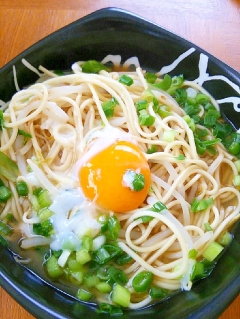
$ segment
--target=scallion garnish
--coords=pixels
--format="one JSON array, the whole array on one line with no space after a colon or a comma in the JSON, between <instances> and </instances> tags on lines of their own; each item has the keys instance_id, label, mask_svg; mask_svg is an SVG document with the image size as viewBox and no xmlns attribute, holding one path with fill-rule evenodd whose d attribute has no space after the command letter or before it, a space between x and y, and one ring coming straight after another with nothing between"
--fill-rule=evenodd
<instances>
[{"instance_id":1,"label":"scallion garnish","mask_svg":"<svg viewBox=\"0 0 240 319\"><path fill-rule=\"evenodd\" d=\"M153 299L159 299L166 298L168 295L168 290L161 287L155 286L151 286L149 290L149 296Z\"/></svg>"},{"instance_id":2,"label":"scallion garnish","mask_svg":"<svg viewBox=\"0 0 240 319\"><path fill-rule=\"evenodd\" d=\"M124 271L113 266L110 266L108 270L109 276L110 276L110 280L115 283L122 284L124 285L125 284L128 282L128 278Z\"/></svg>"},{"instance_id":3,"label":"scallion garnish","mask_svg":"<svg viewBox=\"0 0 240 319\"><path fill-rule=\"evenodd\" d=\"M195 260L197 258L198 252L196 249L192 249L190 250L189 251L188 256L190 259L194 259Z\"/></svg>"},{"instance_id":4,"label":"scallion garnish","mask_svg":"<svg viewBox=\"0 0 240 319\"><path fill-rule=\"evenodd\" d=\"M153 125L155 121L155 117L149 114L148 113L145 109L144 109L139 112L139 121L140 125L145 126L149 126Z\"/></svg>"},{"instance_id":5,"label":"scallion garnish","mask_svg":"<svg viewBox=\"0 0 240 319\"><path fill-rule=\"evenodd\" d=\"M209 109L204 115L204 117L203 122L206 127L213 127L216 123L218 119L219 117L220 119L220 113L215 109Z\"/></svg>"},{"instance_id":6,"label":"scallion garnish","mask_svg":"<svg viewBox=\"0 0 240 319\"><path fill-rule=\"evenodd\" d=\"M19 196L27 196L28 194L28 187L26 183L27 182L21 181L19 181L16 186L16 190L17 190Z\"/></svg>"},{"instance_id":7,"label":"scallion garnish","mask_svg":"<svg viewBox=\"0 0 240 319\"><path fill-rule=\"evenodd\" d=\"M92 259L92 260L101 265L105 264L110 260L117 256L118 255L122 252L121 247L120 249L117 245L109 244L105 244L100 247L100 248L96 250L91 253Z\"/></svg>"},{"instance_id":8,"label":"scallion garnish","mask_svg":"<svg viewBox=\"0 0 240 319\"><path fill-rule=\"evenodd\" d=\"M158 201L159 202L156 202L150 210L156 212L160 212L167 208L162 202Z\"/></svg>"},{"instance_id":9,"label":"scallion garnish","mask_svg":"<svg viewBox=\"0 0 240 319\"><path fill-rule=\"evenodd\" d=\"M0 186L0 202L7 202L7 201L12 195L11 191L5 186Z\"/></svg>"},{"instance_id":10,"label":"scallion garnish","mask_svg":"<svg viewBox=\"0 0 240 319\"><path fill-rule=\"evenodd\" d=\"M45 220L45 221L41 223L37 223L33 224L33 231L36 235L40 235L46 237L50 237L51 234L53 230L53 226L50 220Z\"/></svg>"},{"instance_id":11,"label":"scallion garnish","mask_svg":"<svg viewBox=\"0 0 240 319\"><path fill-rule=\"evenodd\" d=\"M0 221L0 234L4 235L8 235L12 233L13 231L12 227L2 221Z\"/></svg>"},{"instance_id":12,"label":"scallion garnish","mask_svg":"<svg viewBox=\"0 0 240 319\"><path fill-rule=\"evenodd\" d=\"M178 136L178 132L174 130L170 130L168 131L164 131L162 138L163 141L170 143L174 141L176 136L177 134Z\"/></svg>"},{"instance_id":13,"label":"scallion garnish","mask_svg":"<svg viewBox=\"0 0 240 319\"><path fill-rule=\"evenodd\" d=\"M107 118L112 117L114 113L114 108L115 110L116 105L118 105L118 102L113 96L112 99L108 101L103 102L102 104L102 108Z\"/></svg>"},{"instance_id":14,"label":"scallion garnish","mask_svg":"<svg viewBox=\"0 0 240 319\"><path fill-rule=\"evenodd\" d=\"M158 151L156 150L158 150L156 145L152 145L146 152L148 154L152 154L156 152Z\"/></svg>"},{"instance_id":15,"label":"scallion garnish","mask_svg":"<svg viewBox=\"0 0 240 319\"><path fill-rule=\"evenodd\" d=\"M206 231L212 231L212 228L210 224L208 223L210 222L206 222L205 224L204 222L204 226Z\"/></svg>"},{"instance_id":16,"label":"scallion garnish","mask_svg":"<svg viewBox=\"0 0 240 319\"><path fill-rule=\"evenodd\" d=\"M175 157L175 159L183 161L181 160L185 160L185 156L182 154L178 155L180 156Z\"/></svg>"},{"instance_id":17,"label":"scallion garnish","mask_svg":"<svg viewBox=\"0 0 240 319\"><path fill-rule=\"evenodd\" d=\"M115 284L114 286L110 297L113 303L115 303L120 306L124 307L128 307L130 303L130 299L131 295L129 290L128 289L124 287L119 284Z\"/></svg>"},{"instance_id":18,"label":"scallion garnish","mask_svg":"<svg viewBox=\"0 0 240 319\"><path fill-rule=\"evenodd\" d=\"M137 173L134 171L130 171L134 173L133 181L132 182L132 186L133 190L139 192L137 191L141 191L144 188L145 184L145 179L143 174Z\"/></svg>"},{"instance_id":19,"label":"scallion garnish","mask_svg":"<svg viewBox=\"0 0 240 319\"><path fill-rule=\"evenodd\" d=\"M77 298L81 300L82 301L89 301L92 297L92 293L91 293L88 291L82 288L80 288L77 293Z\"/></svg>"},{"instance_id":20,"label":"scallion garnish","mask_svg":"<svg viewBox=\"0 0 240 319\"><path fill-rule=\"evenodd\" d=\"M133 79L129 76L124 74L120 76L119 81L121 83L127 86L131 86L134 82Z\"/></svg>"},{"instance_id":21,"label":"scallion garnish","mask_svg":"<svg viewBox=\"0 0 240 319\"><path fill-rule=\"evenodd\" d=\"M134 276L134 277L132 281L132 285L135 291L138 292L144 292L148 290L153 280L153 273L149 271L143 271Z\"/></svg>"},{"instance_id":22,"label":"scallion garnish","mask_svg":"<svg viewBox=\"0 0 240 319\"><path fill-rule=\"evenodd\" d=\"M202 254L205 259L211 262L212 261L219 255L224 248L222 247L224 246L222 246L216 242L211 242L208 247L204 250L203 254Z\"/></svg>"},{"instance_id":23,"label":"scallion garnish","mask_svg":"<svg viewBox=\"0 0 240 319\"><path fill-rule=\"evenodd\" d=\"M23 130L18 129L20 130L18 130L18 135L20 135L24 137L23 145L26 144L27 140L30 138L32 138L32 135L29 133Z\"/></svg>"},{"instance_id":24,"label":"scallion garnish","mask_svg":"<svg viewBox=\"0 0 240 319\"><path fill-rule=\"evenodd\" d=\"M81 65L82 71L82 72L87 73L98 73L102 70L109 71L109 68L104 65L101 63L95 60L90 60L85 62Z\"/></svg>"},{"instance_id":25,"label":"scallion garnish","mask_svg":"<svg viewBox=\"0 0 240 319\"><path fill-rule=\"evenodd\" d=\"M146 81L151 84L154 84L157 78L156 74L148 72L146 72L145 77Z\"/></svg>"},{"instance_id":26,"label":"scallion garnish","mask_svg":"<svg viewBox=\"0 0 240 319\"><path fill-rule=\"evenodd\" d=\"M170 88L172 84L172 80L171 76L170 76L167 74L165 74L163 79L160 82L153 84L153 87L156 88L166 91Z\"/></svg>"},{"instance_id":27,"label":"scallion garnish","mask_svg":"<svg viewBox=\"0 0 240 319\"><path fill-rule=\"evenodd\" d=\"M196 197L193 201L191 205L191 211L193 212L197 212L205 210L211 206L214 202L214 199L210 197L211 198L205 198L207 199L198 200Z\"/></svg>"},{"instance_id":28,"label":"scallion garnish","mask_svg":"<svg viewBox=\"0 0 240 319\"><path fill-rule=\"evenodd\" d=\"M146 100L140 100L136 102L136 106L137 112L139 112L144 109L147 109L148 107L148 101Z\"/></svg>"},{"instance_id":29,"label":"scallion garnish","mask_svg":"<svg viewBox=\"0 0 240 319\"><path fill-rule=\"evenodd\" d=\"M4 176L7 179L11 181L15 182L15 181L19 174L19 170L17 164L10 158L2 152L0 150L0 175Z\"/></svg>"},{"instance_id":30,"label":"scallion garnish","mask_svg":"<svg viewBox=\"0 0 240 319\"><path fill-rule=\"evenodd\" d=\"M101 228L101 233L105 235L107 239L111 240L115 240L118 238L119 232L121 227L119 222L115 215L108 218L110 219L108 219L106 220Z\"/></svg>"}]
</instances>

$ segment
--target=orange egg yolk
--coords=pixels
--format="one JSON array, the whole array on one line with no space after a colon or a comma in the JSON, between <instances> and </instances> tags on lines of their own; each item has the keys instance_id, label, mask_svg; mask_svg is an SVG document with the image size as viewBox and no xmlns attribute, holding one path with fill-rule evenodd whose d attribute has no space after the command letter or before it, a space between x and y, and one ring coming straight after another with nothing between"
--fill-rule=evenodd
<instances>
[{"instance_id":1,"label":"orange egg yolk","mask_svg":"<svg viewBox=\"0 0 240 319\"><path fill-rule=\"evenodd\" d=\"M80 185L85 196L92 201L96 202L100 206L108 210L115 212L124 213L138 208L144 201L148 193L150 186L150 169L146 159L139 147L132 143L125 141L117 141L117 142L105 149L92 156L81 168L79 172L79 177ZM141 190L135 190L129 187L128 183L124 183L124 177L128 171L139 173L144 181Z\"/></svg>"}]
</instances>

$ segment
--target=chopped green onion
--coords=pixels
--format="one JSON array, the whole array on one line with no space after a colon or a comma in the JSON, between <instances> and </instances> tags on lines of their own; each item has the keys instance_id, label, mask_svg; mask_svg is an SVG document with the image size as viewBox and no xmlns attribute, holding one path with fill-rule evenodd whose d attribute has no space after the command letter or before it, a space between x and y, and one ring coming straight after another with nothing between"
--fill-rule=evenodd
<instances>
[{"instance_id":1,"label":"chopped green onion","mask_svg":"<svg viewBox=\"0 0 240 319\"><path fill-rule=\"evenodd\" d=\"M174 76L172 79L172 83L170 87L167 91L170 95L173 95L177 89L181 88L182 84L184 83L184 79L183 75L179 75L181 76Z\"/></svg>"},{"instance_id":2,"label":"chopped green onion","mask_svg":"<svg viewBox=\"0 0 240 319\"><path fill-rule=\"evenodd\" d=\"M136 108L138 112L139 112L144 109L147 109L148 107L148 101L146 100L140 100L136 102Z\"/></svg>"},{"instance_id":3,"label":"chopped green onion","mask_svg":"<svg viewBox=\"0 0 240 319\"><path fill-rule=\"evenodd\" d=\"M31 197L30 195L30 200L33 210L35 210L37 212L41 210L42 208L40 206L37 196L33 195Z\"/></svg>"},{"instance_id":4,"label":"chopped green onion","mask_svg":"<svg viewBox=\"0 0 240 319\"><path fill-rule=\"evenodd\" d=\"M170 76L167 74L165 74L163 80L160 81L160 82L153 84L153 87L156 88L166 91L170 88L172 83L172 79L171 76Z\"/></svg>"},{"instance_id":5,"label":"chopped green onion","mask_svg":"<svg viewBox=\"0 0 240 319\"><path fill-rule=\"evenodd\" d=\"M103 282L98 282L100 283L96 284L96 287L100 292L105 293L109 293L112 289L111 285L109 283Z\"/></svg>"},{"instance_id":6,"label":"chopped green onion","mask_svg":"<svg viewBox=\"0 0 240 319\"><path fill-rule=\"evenodd\" d=\"M99 268L98 268L97 272L97 276L102 280L106 281L110 279L109 268L112 266L106 265L104 266L103 266Z\"/></svg>"},{"instance_id":7,"label":"chopped green onion","mask_svg":"<svg viewBox=\"0 0 240 319\"><path fill-rule=\"evenodd\" d=\"M196 128L195 122L194 121L189 115L185 115L184 117L183 115L183 118L188 125L190 129L194 132Z\"/></svg>"},{"instance_id":8,"label":"chopped green onion","mask_svg":"<svg viewBox=\"0 0 240 319\"><path fill-rule=\"evenodd\" d=\"M70 277L69 278L71 281L72 282L77 285L79 285L83 283L84 277L84 272L82 271L74 271L76 272L71 271L70 273Z\"/></svg>"},{"instance_id":9,"label":"chopped green onion","mask_svg":"<svg viewBox=\"0 0 240 319\"><path fill-rule=\"evenodd\" d=\"M153 125L155 121L155 117L149 114L148 113L146 110L141 110L139 113L139 121L140 125L145 126L149 126Z\"/></svg>"},{"instance_id":10,"label":"chopped green onion","mask_svg":"<svg viewBox=\"0 0 240 319\"><path fill-rule=\"evenodd\" d=\"M188 256L190 259L194 259L195 260L197 258L198 252L196 249L192 249L190 250L189 251Z\"/></svg>"},{"instance_id":11,"label":"chopped green onion","mask_svg":"<svg viewBox=\"0 0 240 319\"><path fill-rule=\"evenodd\" d=\"M148 290L153 280L153 273L148 271L143 271L134 276L134 277L132 281L132 285L135 291L138 292L143 292Z\"/></svg>"},{"instance_id":12,"label":"chopped green onion","mask_svg":"<svg viewBox=\"0 0 240 319\"><path fill-rule=\"evenodd\" d=\"M152 145L146 152L148 154L152 154L158 151L158 150L156 145Z\"/></svg>"},{"instance_id":13,"label":"chopped green onion","mask_svg":"<svg viewBox=\"0 0 240 319\"><path fill-rule=\"evenodd\" d=\"M210 197L210 198L199 200L197 200L197 198L194 199L191 205L191 211L193 212L197 212L205 210L211 206L214 202L213 198Z\"/></svg>"},{"instance_id":14,"label":"chopped green onion","mask_svg":"<svg viewBox=\"0 0 240 319\"><path fill-rule=\"evenodd\" d=\"M16 188L19 196L27 196L28 194L28 187L26 183L27 182L21 181L17 183Z\"/></svg>"},{"instance_id":15,"label":"chopped green onion","mask_svg":"<svg viewBox=\"0 0 240 319\"><path fill-rule=\"evenodd\" d=\"M12 195L11 191L5 186L0 186L0 202L6 202Z\"/></svg>"},{"instance_id":16,"label":"chopped green onion","mask_svg":"<svg viewBox=\"0 0 240 319\"><path fill-rule=\"evenodd\" d=\"M121 227L119 222L116 216L111 216L103 225L101 228L102 235L103 233L107 238L111 240L115 240L118 238L119 232Z\"/></svg>"},{"instance_id":17,"label":"chopped green onion","mask_svg":"<svg viewBox=\"0 0 240 319\"><path fill-rule=\"evenodd\" d=\"M46 190L41 191L38 196L38 198L39 204L41 208L48 207L51 205L52 201L49 194L48 190L44 189Z\"/></svg>"},{"instance_id":18,"label":"chopped green onion","mask_svg":"<svg viewBox=\"0 0 240 319\"><path fill-rule=\"evenodd\" d=\"M216 124L217 120L220 116L220 113L215 109L210 109L205 113L204 118L204 125L207 127L212 127Z\"/></svg>"},{"instance_id":19,"label":"chopped green onion","mask_svg":"<svg viewBox=\"0 0 240 319\"><path fill-rule=\"evenodd\" d=\"M82 301L89 301L92 297L92 293L91 293L84 289L80 288L77 293L77 298Z\"/></svg>"},{"instance_id":20,"label":"chopped green onion","mask_svg":"<svg viewBox=\"0 0 240 319\"><path fill-rule=\"evenodd\" d=\"M166 105L162 105L160 106L156 109L154 109L155 112L160 115L161 118L164 118L173 114L170 111L170 107Z\"/></svg>"},{"instance_id":21,"label":"chopped green onion","mask_svg":"<svg viewBox=\"0 0 240 319\"><path fill-rule=\"evenodd\" d=\"M156 212L160 212L165 209L167 209L167 208L162 202L158 201L159 202L156 202L150 210Z\"/></svg>"},{"instance_id":22,"label":"chopped green onion","mask_svg":"<svg viewBox=\"0 0 240 319\"><path fill-rule=\"evenodd\" d=\"M37 198L43 190L43 188L41 187L36 188L33 192L33 196L34 194Z\"/></svg>"},{"instance_id":23,"label":"chopped green onion","mask_svg":"<svg viewBox=\"0 0 240 319\"><path fill-rule=\"evenodd\" d=\"M203 254L202 254L205 259L209 261L213 261L221 252L224 249L223 246L222 246L216 242L211 242L208 247L204 250Z\"/></svg>"},{"instance_id":24,"label":"chopped green onion","mask_svg":"<svg viewBox=\"0 0 240 319\"><path fill-rule=\"evenodd\" d=\"M101 265L106 263L113 258L119 254L122 250L118 246L111 244L104 244L98 249L92 252L92 257L93 261L94 261Z\"/></svg>"},{"instance_id":25,"label":"chopped green onion","mask_svg":"<svg viewBox=\"0 0 240 319\"><path fill-rule=\"evenodd\" d=\"M191 281L195 279L202 278L202 277L204 273L204 264L199 262L196 262L193 266L190 278Z\"/></svg>"},{"instance_id":26,"label":"chopped green onion","mask_svg":"<svg viewBox=\"0 0 240 319\"><path fill-rule=\"evenodd\" d=\"M220 236L219 237L217 240L217 241L221 246L225 246L229 245L233 238L233 235L227 231L225 232Z\"/></svg>"},{"instance_id":27,"label":"chopped green onion","mask_svg":"<svg viewBox=\"0 0 240 319\"><path fill-rule=\"evenodd\" d=\"M185 160L185 156L182 154L178 155L180 156L175 157L175 159L183 161L181 160Z\"/></svg>"},{"instance_id":28,"label":"chopped green onion","mask_svg":"<svg viewBox=\"0 0 240 319\"><path fill-rule=\"evenodd\" d=\"M0 234L7 235L11 234L13 231L12 227L2 221L0 221Z\"/></svg>"},{"instance_id":29,"label":"chopped green onion","mask_svg":"<svg viewBox=\"0 0 240 319\"><path fill-rule=\"evenodd\" d=\"M168 290L157 286L152 286L149 291L149 296L153 299L159 299L166 298L168 295Z\"/></svg>"},{"instance_id":30,"label":"chopped green onion","mask_svg":"<svg viewBox=\"0 0 240 319\"><path fill-rule=\"evenodd\" d=\"M121 75L120 79L119 77L119 82L127 86L131 86L134 82L132 78L130 76L123 74L125 75Z\"/></svg>"},{"instance_id":31,"label":"chopped green onion","mask_svg":"<svg viewBox=\"0 0 240 319\"><path fill-rule=\"evenodd\" d=\"M62 275L63 273L63 269L58 264L58 259L53 255L47 260L46 264L46 268L48 275L52 278L56 278Z\"/></svg>"},{"instance_id":32,"label":"chopped green onion","mask_svg":"<svg viewBox=\"0 0 240 319\"><path fill-rule=\"evenodd\" d=\"M117 306L106 303L101 303L100 302L99 307L96 312L99 314L110 314L110 316L119 316L123 315L123 312L121 308Z\"/></svg>"},{"instance_id":33,"label":"chopped green onion","mask_svg":"<svg viewBox=\"0 0 240 319\"><path fill-rule=\"evenodd\" d=\"M5 246L3 247L8 247L8 242L5 238L0 235L0 245Z\"/></svg>"},{"instance_id":34,"label":"chopped green onion","mask_svg":"<svg viewBox=\"0 0 240 319\"><path fill-rule=\"evenodd\" d=\"M153 93L150 89L146 89L146 90L142 92L141 97L141 99L146 100L149 104L149 102L153 102L154 99L156 99L155 95Z\"/></svg>"},{"instance_id":35,"label":"chopped green onion","mask_svg":"<svg viewBox=\"0 0 240 319\"><path fill-rule=\"evenodd\" d=\"M33 224L33 231L36 235L40 235L46 237L50 237L51 234L53 230L53 226L50 220L46 220L41 223L37 223Z\"/></svg>"},{"instance_id":36,"label":"chopped green onion","mask_svg":"<svg viewBox=\"0 0 240 319\"><path fill-rule=\"evenodd\" d=\"M198 92L195 98L196 102L203 105L204 104L205 104L211 100L210 97L205 94L199 92L199 94Z\"/></svg>"},{"instance_id":37,"label":"chopped green onion","mask_svg":"<svg viewBox=\"0 0 240 319\"><path fill-rule=\"evenodd\" d=\"M205 230L208 231L212 231L212 228L210 224L209 223L209 222L205 223L204 224Z\"/></svg>"},{"instance_id":38,"label":"chopped green onion","mask_svg":"<svg viewBox=\"0 0 240 319\"><path fill-rule=\"evenodd\" d=\"M108 101L103 102L102 104L102 108L107 118L109 118L113 116L114 112L115 106L118 105L118 102L113 96L112 99Z\"/></svg>"},{"instance_id":39,"label":"chopped green onion","mask_svg":"<svg viewBox=\"0 0 240 319\"><path fill-rule=\"evenodd\" d=\"M82 265L83 265L90 261L91 260L91 256L89 252L84 248L79 249L76 253L76 260Z\"/></svg>"},{"instance_id":40,"label":"chopped green onion","mask_svg":"<svg viewBox=\"0 0 240 319\"><path fill-rule=\"evenodd\" d=\"M153 220L154 218L150 216L146 216L148 215L144 216L146 215L139 217L133 220L136 220L141 219L142 221L142 223L147 223Z\"/></svg>"},{"instance_id":41,"label":"chopped green onion","mask_svg":"<svg viewBox=\"0 0 240 319\"><path fill-rule=\"evenodd\" d=\"M32 136L30 133L29 133L23 130L18 130L18 135L22 135L24 138L23 145L25 145L28 139L33 137Z\"/></svg>"},{"instance_id":42,"label":"chopped green onion","mask_svg":"<svg viewBox=\"0 0 240 319\"><path fill-rule=\"evenodd\" d=\"M133 260L131 256L130 256L126 253L121 254L118 258L117 256L117 259L115 261L116 264L121 266L126 264L132 261Z\"/></svg>"},{"instance_id":43,"label":"chopped green onion","mask_svg":"<svg viewBox=\"0 0 240 319\"><path fill-rule=\"evenodd\" d=\"M148 72L146 72L145 77L146 81L151 84L154 84L157 78L156 74Z\"/></svg>"},{"instance_id":44,"label":"chopped green onion","mask_svg":"<svg viewBox=\"0 0 240 319\"><path fill-rule=\"evenodd\" d=\"M98 73L102 70L109 71L109 67L108 69L106 66L95 60L90 60L85 62L81 65L82 71L82 72L87 73Z\"/></svg>"},{"instance_id":45,"label":"chopped green onion","mask_svg":"<svg viewBox=\"0 0 240 319\"><path fill-rule=\"evenodd\" d=\"M187 99L187 94L186 89L180 88L179 88L175 90L174 94L173 98L174 96L174 98L180 106L183 106Z\"/></svg>"},{"instance_id":46,"label":"chopped green onion","mask_svg":"<svg viewBox=\"0 0 240 319\"><path fill-rule=\"evenodd\" d=\"M84 248L88 251L90 251L92 248L93 244L93 240L90 236L84 235L82 238L82 244L83 248Z\"/></svg>"},{"instance_id":47,"label":"chopped green onion","mask_svg":"<svg viewBox=\"0 0 240 319\"><path fill-rule=\"evenodd\" d=\"M77 261L76 259L72 259L71 256L68 259L67 264L69 268L70 271L75 272L82 271L84 266Z\"/></svg>"},{"instance_id":48,"label":"chopped green onion","mask_svg":"<svg viewBox=\"0 0 240 319\"><path fill-rule=\"evenodd\" d=\"M229 152L230 153L234 155L239 155L240 151L240 134L236 132L234 132L230 134L223 139L222 142L225 147Z\"/></svg>"},{"instance_id":49,"label":"chopped green onion","mask_svg":"<svg viewBox=\"0 0 240 319\"><path fill-rule=\"evenodd\" d=\"M174 141L176 136L178 133L177 131L173 130L168 130L170 131L165 131L163 134L162 139L163 141L168 142L170 143Z\"/></svg>"},{"instance_id":50,"label":"chopped green onion","mask_svg":"<svg viewBox=\"0 0 240 319\"><path fill-rule=\"evenodd\" d=\"M39 218L41 221L42 222L46 220L53 215L53 211L52 211L46 207L45 207L41 209L40 209L37 214Z\"/></svg>"},{"instance_id":51,"label":"chopped green onion","mask_svg":"<svg viewBox=\"0 0 240 319\"><path fill-rule=\"evenodd\" d=\"M55 74L59 76L63 76L66 74L61 70L55 70L53 71L54 73Z\"/></svg>"},{"instance_id":52,"label":"chopped green onion","mask_svg":"<svg viewBox=\"0 0 240 319\"><path fill-rule=\"evenodd\" d=\"M88 288L90 288L95 287L98 283L99 285L100 280L99 277L90 273L89 273L85 275L84 280L84 285Z\"/></svg>"},{"instance_id":53,"label":"chopped green onion","mask_svg":"<svg viewBox=\"0 0 240 319\"><path fill-rule=\"evenodd\" d=\"M126 284L128 282L128 278L126 274L120 269L117 268L113 266L110 266L108 270L109 275L111 280L115 283L122 284Z\"/></svg>"},{"instance_id":54,"label":"chopped green onion","mask_svg":"<svg viewBox=\"0 0 240 319\"><path fill-rule=\"evenodd\" d=\"M227 123L216 122L213 128L213 132L212 130L214 136L219 138L223 139L227 136L229 136L232 132L232 128L231 124Z\"/></svg>"},{"instance_id":55,"label":"chopped green onion","mask_svg":"<svg viewBox=\"0 0 240 319\"><path fill-rule=\"evenodd\" d=\"M0 150L0 175L4 176L7 180L9 180L15 182L15 181L19 174L19 170L17 165L15 162L2 152Z\"/></svg>"},{"instance_id":56,"label":"chopped green onion","mask_svg":"<svg viewBox=\"0 0 240 319\"><path fill-rule=\"evenodd\" d=\"M111 295L111 299L112 301L120 306L124 307L128 307L130 303L130 293L128 289L118 284L115 284L112 291Z\"/></svg>"},{"instance_id":57,"label":"chopped green onion","mask_svg":"<svg viewBox=\"0 0 240 319\"><path fill-rule=\"evenodd\" d=\"M131 190L136 191L136 192L140 191L144 188L145 184L145 180L144 175L136 172L137 171L131 170L127 170L127 172L125 174L127 179L128 179L128 175L131 182Z\"/></svg>"}]
</instances>

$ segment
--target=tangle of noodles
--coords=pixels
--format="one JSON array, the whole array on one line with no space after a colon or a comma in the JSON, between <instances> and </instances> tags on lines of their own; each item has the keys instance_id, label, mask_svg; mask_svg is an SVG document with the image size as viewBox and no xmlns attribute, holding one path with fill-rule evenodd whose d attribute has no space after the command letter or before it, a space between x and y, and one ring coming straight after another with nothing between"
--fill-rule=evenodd
<instances>
[{"instance_id":1,"label":"tangle of noodles","mask_svg":"<svg viewBox=\"0 0 240 319\"><path fill-rule=\"evenodd\" d=\"M159 89L151 88L160 105L167 105L170 111L168 116L162 117L154 111L153 102L149 103L148 113L156 118L152 126L140 126L135 105L149 85L145 78L145 72L138 66L134 72L101 71L97 74L89 74L81 72L81 63L73 66L74 73L58 76L40 66L41 75L39 81L31 86L16 93L4 107L4 125L1 135L1 151L17 163L20 172L17 180L26 182L29 192L27 197L20 197L16 191L14 182L3 179L12 192L12 196L2 208L0 217L3 221L10 211L19 223L23 238L20 246L25 250L34 246L49 245L53 249L59 249L59 237L46 237L33 234L33 225L40 222L39 215L33 207L32 198L36 188L41 187L49 192L53 203L50 207L54 213L52 223L59 232L75 234L84 233L80 223L93 230L94 245L98 247L105 242L104 236L100 235L99 215L116 216L121 226L117 241L120 248L132 258L131 262L116 268L121 268L129 279L124 285L131 295L128 307L134 309L142 307L150 303L151 299L146 291L140 294L133 289L132 283L135 276L145 270L153 274L153 285L171 291L181 288L187 290L192 287L191 274L196 260L201 260L204 250L231 226L240 216L240 203L239 190L232 184L233 177L238 174L234 156L228 153L220 142L215 145L216 155L205 153L199 157L196 147L193 132L184 118L185 112L169 94ZM88 151L91 139L100 136L107 140L110 135L117 131L118 137L128 135L141 150L148 161L151 172L151 186L146 199L140 207L124 214L108 211L83 198L79 184L77 173L82 156ZM201 212L193 213L190 206L195 197L199 200L210 198L214 202ZM112 98L116 99L118 103L111 118L106 116L101 105ZM195 92L202 92L208 94L203 88L194 82L187 81L181 86L190 88ZM122 72L132 78L134 83L130 86L118 82ZM160 212L150 209L159 201L166 207ZM60 265L65 266L71 252L63 253ZM164 138L165 132L175 131L174 137L170 142ZM24 142L19 130L27 132L32 136ZM197 250L197 259L189 258L189 251ZM98 297L99 302L106 301L106 293ZM218 108L217 102L209 95L212 104ZM152 153L147 152L154 144L156 151ZM149 221L145 223L141 217L149 216ZM76 251L82 243L77 241ZM197 128L202 129L201 124L196 124ZM213 138L208 130L209 139ZM105 148L104 142L100 148ZM206 231L206 225L211 227Z\"/></svg>"}]
</instances>

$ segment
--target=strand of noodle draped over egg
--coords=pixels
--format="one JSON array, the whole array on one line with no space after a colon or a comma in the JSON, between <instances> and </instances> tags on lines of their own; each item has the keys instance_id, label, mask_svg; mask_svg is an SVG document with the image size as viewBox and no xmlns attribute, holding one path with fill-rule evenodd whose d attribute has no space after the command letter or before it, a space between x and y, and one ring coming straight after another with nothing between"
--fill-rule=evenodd
<instances>
[{"instance_id":1,"label":"strand of noodle draped over egg","mask_svg":"<svg viewBox=\"0 0 240 319\"><path fill-rule=\"evenodd\" d=\"M214 157L207 155L199 157L196 150L193 133L183 118L184 112L173 98L165 92L160 90L153 91L159 102L171 107L171 115L164 118L155 113L151 101L148 112L156 118L152 127L140 126L135 104L141 97L142 92L149 87L139 66L135 72L126 72L135 82L129 88L118 82L121 72L112 72L102 71L98 74L83 74L80 68L74 68L74 74L59 76L41 67L42 74L38 83L16 93L8 104L4 113L5 127L2 132L0 149L17 162L20 172L19 179L27 182L31 196L35 181L29 170L33 172L43 187L55 196L61 186L78 187L78 180L71 174L74 166L88 147L89 140L94 133L104 127L117 128L133 137L144 153L153 145L158 146L158 151L152 154L146 154L151 168L152 183L146 203L138 209L126 214L116 214L122 226L119 239L119 247L133 258L133 262L123 267L129 278L128 286L134 296L129 307L135 309L148 304L150 300L147 295L141 300L131 287L131 279L142 270L149 270L155 275L153 284L171 290L175 290L181 287L185 289L191 289L190 273L193 263L188 257L189 250L197 249L199 257L208 244L215 239L239 217L240 206L238 190L230 186L228 181L237 171L232 161L233 157L227 153L220 143L216 146L218 155ZM30 224L38 221L38 217L31 211L29 201L18 197L12 182L9 182L13 195L1 212L2 219L10 210L16 219ZM200 199L211 196L215 203L202 213L196 214L190 212L190 204L196 196ZM118 101L113 117L107 119L101 104L113 97ZM164 131L176 130L177 134L173 142L167 142L162 139ZM158 200L167 206L160 214L149 210ZM23 137L17 134L19 129L29 132L32 137L23 144ZM184 84L207 94L203 88L189 81ZM141 217L146 215L154 218L148 223L143 223ZM208 222L213 230L206 232L204 226ZM185 160L178 160L179 155L183 155ZM217 107L216 101L211 97L212 103Z\"/></svg>"}]
</instances>

